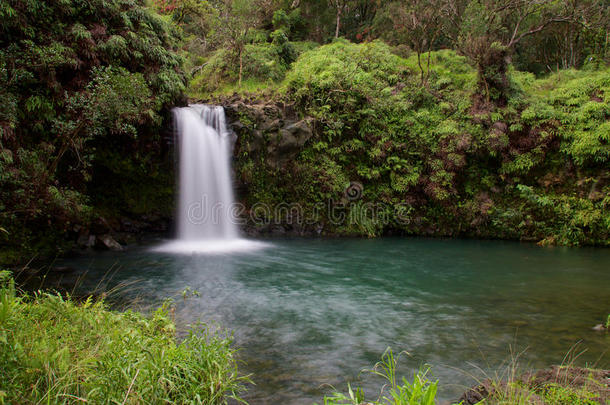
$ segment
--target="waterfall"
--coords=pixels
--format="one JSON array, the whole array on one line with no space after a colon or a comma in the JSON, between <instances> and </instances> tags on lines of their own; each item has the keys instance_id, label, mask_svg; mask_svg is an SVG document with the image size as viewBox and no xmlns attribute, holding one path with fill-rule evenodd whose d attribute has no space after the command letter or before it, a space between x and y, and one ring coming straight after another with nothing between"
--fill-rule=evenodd
<instances>
[{"instance_id":1,"label":"waterfall","mask_svg":"<svg viewBox=\"0 0 610 405\"><path fill-rule=\"evenodd\" d=\"M250 249L264 246L264 244L239 238L237 219L233 213L236 208L233 195L231 175L231 134L227 129L223 106L190 105L186 107L173 109L179 165L178 171L179 179L177 212L176 216L177 230L177 239L154 249L158 251L176 253L211 253Z\"/></svg>"},{"instance_id":2,"label":"waterfall","mask_svg":"<svg viewBox=\"0 0 610 405\"><path fill-rule=\"evenodd\" d=\"M235 239L238 234L234 219L230 215L234 203L230 170L230 135L226 128L224 109L218 106L193 105L185 108L176 108L174 112L179 150L179 200L177 216L177 230L179 240L226 239Z\"/></svg>"}]
</instances>

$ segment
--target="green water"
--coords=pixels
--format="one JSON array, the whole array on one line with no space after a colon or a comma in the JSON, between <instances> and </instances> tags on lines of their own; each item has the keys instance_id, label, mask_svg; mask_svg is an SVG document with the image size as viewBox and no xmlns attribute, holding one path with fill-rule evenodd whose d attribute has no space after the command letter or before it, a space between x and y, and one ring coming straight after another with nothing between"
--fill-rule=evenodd
<instances>
[{"instance_id":1,"label":"green water","mask_svg":"<svg viewBox=\"0 0 610 405\"><path fill-rule=\"evenodd\" d=\"M118 293L120 299L130 300L137 297L139 305L158 305L168 296L179 297L179 291L188 286L200 291L201 295L180 304L176 319L181 326L198 319L217 322L235 332L236 346L241 347L242 371L252 373L256 386L251 386L246 397L252 404L273 403L300 404L320 402L330 383L342 389L347 381L359 379L370 397L378 395L379 381L358 372L364 368L372 366L389 345L396 351L407 350L412 356L402 358L400 373L409 376L424 363L432 364L434 376L441 381L440 397L444 400L456 399L474 380L470 375L494 374L510 356L511 347L519 351L527 349L521 358L522 364L532 367L543 367L561 362L572 346L579 342L577 363L610 367L610 337L590 330L610 312L610 249L541 248L531 245L506 242L390 238L371 240L340 239L270 240L270 248L249 254L210 256L175 256L150 252L146 247L119 253L99 253L61 262L87 273L84 277L77 272L62 276L62 283L68 287L78 281L81 290L111 287L121 282L131 285Z\"/></svg>"}]
</instances>

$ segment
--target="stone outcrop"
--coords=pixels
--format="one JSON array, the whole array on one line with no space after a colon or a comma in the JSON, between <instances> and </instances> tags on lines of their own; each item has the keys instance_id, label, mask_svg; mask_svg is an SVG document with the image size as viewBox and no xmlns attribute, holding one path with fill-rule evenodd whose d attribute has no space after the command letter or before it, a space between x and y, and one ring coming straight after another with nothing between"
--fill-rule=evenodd
<instances>
[{"instance_id":1,"label":"stone outcrop","mask_svg":"<svg viewBox=\"0 0 610 405\"><path fill-rule=\"evenodd\" d=\"M252 155L264 156L269 165L276 168L281 167L296 156L313 136L314 127L312 118L302 118L297 116L293 107L281 102L270 102L254 100L244 100L239 97L222 101L225 110L229 127L234 131L237 136L234 152L236 157L245 152Z\"/></svg>"}]
</instances>

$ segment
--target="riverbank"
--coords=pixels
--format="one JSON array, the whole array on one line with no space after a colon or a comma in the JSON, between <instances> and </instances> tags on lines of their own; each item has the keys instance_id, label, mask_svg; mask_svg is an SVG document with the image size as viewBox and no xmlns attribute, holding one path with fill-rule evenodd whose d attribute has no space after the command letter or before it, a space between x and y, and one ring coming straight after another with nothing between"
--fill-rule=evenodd
<instances>
[{"instance_id":1,"label":"riverbank","mask_svg":"<svg viewBox=\"0 0 610 405\"><path fill-rule=\"evenodd\" d=\"M516 376L512 375L507 381L487 380L467 391L460 399L463 405L475 405L483 401L487 404L499 403L504 404L567 405L581 405L608 404L610 400L610 370L598 370L568 365L564 366L553 366L547 369L528 372Z\"/></svg>"},{"instance_id":2,"label":"riverbank","mask_svg":"<svg viewBox=\"0 0 610 405\"><path fill-rule=\"evenodd\" d=\"M175 324L172 319L173 308L170 301L148 316L132 311L118 312L110 310L101 299L95 301L90 297L82 302L76 302L69 297L53 293L18 294L9 272L0 272L0 367L2 374L0 381L0 403L17 404L90 402L99 404L112 403L130 404L149 403L190 403L223 404L229 398L238 398L247 378L238 373L231 335L214 332L203 325L193 325L186 338L177 340Z\"/></svg>"},{"instance_id":3,"label":"riverbank","mask_svg":"<svg viewBox=\"0 0 610 405\"><path fill-rule=\"evenodd\" d=\"M606 405L610 399L610 370L602 370L578 367L572 365L554 366L546 369L516 374L518 363L511 363L507 368L507 374L487 379L467 390L453 405L474 405L478 404L495 405ZM422 367L411 380L397 375L398 359L401 355L395 356L389 348L383 355L381 360L373 368L364 371L381 377L385 383L381 389L377 400L366 400L367 396L363 389L348 384L347 393L336 392L324 397L324 405L405 405L409 404L433 405L439 403L436 399L439 381L431 378L432 370L429 366ZM451 402L440 402L445 405Z\"/></svg>"}]
</instances>

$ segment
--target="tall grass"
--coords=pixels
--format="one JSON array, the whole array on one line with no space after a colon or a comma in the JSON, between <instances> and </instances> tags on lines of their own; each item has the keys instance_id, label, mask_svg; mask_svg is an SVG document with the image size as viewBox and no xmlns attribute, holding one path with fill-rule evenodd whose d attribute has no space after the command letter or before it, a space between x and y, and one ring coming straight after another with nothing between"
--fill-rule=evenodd
<instances>
[{"instance_id":1,"label":"tall grass","mask_svg":"<svg viewBox=\"0 0 610 405\"><path fill-rule=\"evenodd\" d=\"M577 367L576 363L578 359L586 350L579 351L579 344L575 344L565 355L560 365L536 372L530 371L520 363L526 350L517 352L511 344L509 358L491 376L479 369L485 377L484 379L474 378L478 385L468 390L466 394L472 399L477 397L481 398L480 404L493 405L541 405L545 404L558 405L601 405L606 402L599 402L599 392L604 390L603 385L595 376L599 370Z\"/></svg>"},{"instance_id":2,"label":"tall grass","mask_svg":"<svg viewBox=\"0 0 610 405\"><path fill-rule=\"evenodd\" d=\"M575 362L582 353L577 351L579 345L575 345L568 352L560 365L536 372L525 372L520 361L525 351L516 352L511 345L511 355L502 366L491 376L487 376L483 370L479 369L486 377L482 380L470 375L479 384L471 389L465 387L466 392L457 405L474 403L488 405L603 405L607 395L607 383L603 382L603 371L576 367ZM436 399L438 380L432 381L429 377L430 369L427 365L414 375L412 380L397 377L397 360L391 349L387 349L382 358L372 369L364 371L382 377L385 383L377 400L366 400L363 388L354 388L348 383L347 392L335 392L324 397L324 405L435 405L439 403Z\"/></svg>"},{"instance_id":3,"label":"tall grass","mask_svg":"<svg viewBox=\"0 0 610 405\"><path fill-rule=\"evenodd\" d=\"M101 300L95 301L90 298L80 303L58 294L38 292L32 296L17 294L13 280L7 272L0 272L0 403L29 404L58 403L134 404L165 403L188 404L225 404L230 397L240 401L239 395L247 378L238 374L231 337L225 333L213 333L204 325L194 325L185 339L179 342L175 337L175 327L170 316L170 305L166 304L147 317L134 311L118 312L109 310Z\"/></svg>"},{"instance_id":4,"label":"tall grass","mask_svg":"<svg viewBox=\"0 0 610 405\"><path fill-rule=\"evenodd\" d=\"M432 381L427 377L431 368L425 367L415 374L412 381L410 381L404 377L400 381L396 375L397 367L397 359L389 347L382 356L381 361L376 363L373 369L365 371L381 377L385 380L385 384L378 399L371 402L366 402L364 390L360 388L353 389L348 383L348 393L335 392L324 398L324 405L360 405L364 404L371 405L435 405L438 386L438 380Z\"/></svg>"}]
</instances>

